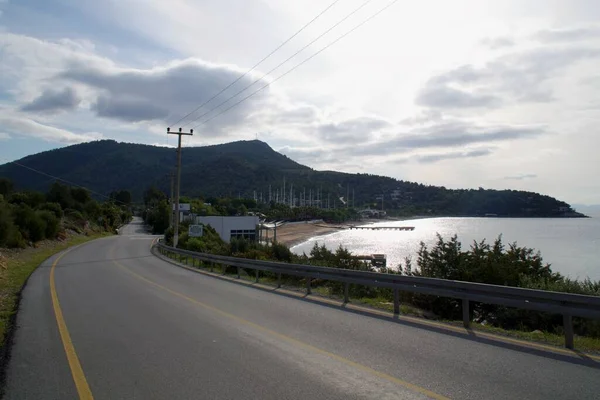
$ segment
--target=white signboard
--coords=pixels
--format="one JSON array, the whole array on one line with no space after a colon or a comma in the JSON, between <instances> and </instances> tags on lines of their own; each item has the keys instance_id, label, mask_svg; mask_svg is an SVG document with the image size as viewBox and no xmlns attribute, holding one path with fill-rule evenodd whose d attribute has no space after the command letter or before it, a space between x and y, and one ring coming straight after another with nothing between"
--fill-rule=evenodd
<instances>
[{"instance_id":1,"label":"white signboard","mask_svg":"<svg viewBox=\"0 0 600 400\"><path fill-rule=\"evenodd\" d=\"M189 237L199 237L203 236L203 225L191 225L190 224L188 233Z\"/></svg>"},{"instance_id":2,"label":"white signboard","mask_svg":"<svg viewBox=\"0 0 600 400\"><path fill-rule=\"evenodd\" d=\"M190 204L186 204L180 203L179 206L179 211L182 212L190 211L191 210L191 206ZM172 209L175 210L175 204L173 204Z\"/></svg>"}]
</instances>

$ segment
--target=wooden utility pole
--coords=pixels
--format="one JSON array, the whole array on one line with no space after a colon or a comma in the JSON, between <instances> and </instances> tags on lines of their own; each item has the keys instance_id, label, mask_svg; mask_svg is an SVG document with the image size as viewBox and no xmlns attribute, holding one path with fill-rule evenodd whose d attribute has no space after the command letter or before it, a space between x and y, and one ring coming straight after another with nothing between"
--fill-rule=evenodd
<instances>
[{"instance_id":1,"label":"wooden utility pole","mask_svg":"<svg viewBox=\"0 0 600 400\"><path fill-rule=\"evenodd\" d=\"M193 135L193 129L190 129L189 133L182 132L182 128L179 128L179 132L171 132L169 126L167 129L167 134L174 134L178 135L177 163L177 175L175 195L175 209L174 228L173 247L177 247L179 234L178 230L179 228L179 207L180 189L181 167L181 149L182 135L186 135L190 136Z\"/></svg>"},{"instance_id":2,"label":"wooden utility pole","mask_svg":"<svg viewBox=\"0 0 600 400\"><path fill-rule=\"evenodd\" d=\"M172 228L173 226L174 217L175 213L174 206L174 184L175 174L176 173L172 172L168 175L170 179L170 193L169 204L170 210L169 227Z\"/></svg>"}]
</instances>

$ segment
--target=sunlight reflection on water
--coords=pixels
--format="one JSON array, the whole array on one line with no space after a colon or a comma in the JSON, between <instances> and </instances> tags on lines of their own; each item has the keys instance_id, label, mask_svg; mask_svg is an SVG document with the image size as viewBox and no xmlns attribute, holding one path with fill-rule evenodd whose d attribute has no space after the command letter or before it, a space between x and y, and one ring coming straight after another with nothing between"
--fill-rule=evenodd
<instances>
[{"instance_id":1,"label":"sunlight reflection on water","mask_svg":"<svg viewBox=\"0 0 600 400\"><path fill-rule=\"evenodd\" d=\"M415 231L387 231L347 230L314 238L291 249L296 254L309 253L315 242L334 250L341 244L355 254L366 254L383 253L387 255L388 267L396 267L407 256L412 256L414 265L421 240L430 246L436 242L436 231L447 239L456 233L466 251L474 240L483 240L492 241L501 233L505 244L516 241L519 245L540 250L545 262L551 263L553 270L575 278L583 279L588 276L593 279L600 279L600 218L582 219L513 219L491 218L432 218L403 221L390 221L376 224L372 226L415 226Z\"/></svg>"}]
</instances>

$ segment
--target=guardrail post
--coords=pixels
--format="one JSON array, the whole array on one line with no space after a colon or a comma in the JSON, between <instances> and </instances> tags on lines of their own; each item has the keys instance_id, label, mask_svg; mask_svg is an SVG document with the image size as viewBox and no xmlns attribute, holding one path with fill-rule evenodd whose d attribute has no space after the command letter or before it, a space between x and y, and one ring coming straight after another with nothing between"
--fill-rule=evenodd
<instances>
[{"instance_id":1,"label":"guardrail post","mask_svg":"<svg viewBox=\"0 0 600 400\"><path fill-rule=\"evenodd\" d=\"M462 299L462 306L463 324L465 328L470 328L470 319L469 300L467 299Z\"/></svg>"},{"instance_id":2,"label":"guardrail post","mask_svg":"<svg viewBox=\"0 0 600 400\"><path fill-rule=\"evenodd\" d=\"M312 278L308 277L307 276L306 285L307 294L311 294L312 293L311 286L311 279Z\"/></svg>"},{"instance_id":3,"label":"guardrail post","mask_svg":"<svg viewBox=\"0 0 600 400\"><path fill-rule=\"evenodd\" d=\"M240 279L240 271L241 269L238 265L237 270L237 279Z\"/></svg>"},{"instance_id":4,"label":"guardrail post","mask_svg":"<svg viewBox=\"0 0 600 400\"><path fill-rule=\"evenodd\" d=\"M565 347L569 349L573 349L574 347L574 334L572 316L569 314L564 314L563 317L563 327L565 338Z\"/></svg>"},{"instance_id":5,"label":"guardrail post","mask_svg":"<svg viewBox=\"0 0 600 400\"><path fill-rule=\"evenodd\" d=\"M400 302L399 289L393 289L393 301L394 313L395 315L399 315L400 313Z\"/></svg>"},{"instance_id":6,"label":"guardrail post","mask_svg":"<svg viewBox=\"0 0 600 400\"><path fill-rule=\"evenodd\" d=\"M225 275L226 273L227 266L225 264L221 264L222 270L222 271L221 275Z\"/></svg>"},{"instance_id":7,"label":"guardrail post","mask_svg":"<svg viewBox=\"0 0 600 400\"><path fill-rule=\"evenodd\" d=\"M256 269L255 276L255 283L258 283L259 281L259 271L260 270Z\"/></svg>"},{"instance_id":8,"label":"guardrail post","mask_svg":"<svg viewBox=\"0 0 600 400\"><path fill-rule=\"evenodd\" d=\"M281 286L281 282L282 274L280 273L278 273L277 282L277 288L280 288Z\"/></svg>"},{"instance_id":9,"label":"guardrail post","mask_svg":"<svg viewBox=\"0 0 600 400\"><path fill-rule=\"evenodd\" d=\"M344 286L344 303L349 303L349 284L347 281Z\"/></svg>"},{"instance_id":10,"label":"guardrail post","mask_svg":"<svg viewBox=\"0 0 600 400\"><path fill-rule=\"evenodd\" d=\"M210 272L213 273L214 271L214 262L210 262Z\"/></svg>"}]
</instances>

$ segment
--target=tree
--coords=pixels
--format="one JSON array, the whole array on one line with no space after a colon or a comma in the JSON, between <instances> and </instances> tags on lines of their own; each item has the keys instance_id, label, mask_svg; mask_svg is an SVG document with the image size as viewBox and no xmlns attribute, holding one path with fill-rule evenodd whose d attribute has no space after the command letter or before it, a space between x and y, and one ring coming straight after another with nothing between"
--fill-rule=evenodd
<instances>
[{"instance_id":1,"label":"tree","mask_svg":"<svg viewBox=\"0 0 600 400\"><path fill-rule=\"evenodd\" d=\"M126 190L120 190L118 191L114 191L110 193L110 199L114 201L119 205L124 206L128 206L130 205L132 200L132 196L130 192Z\"/></svg>"},{"instance_id":2,"label":"tree","mask_svg":"<svg viewBox=\"0 0 600 400\"><path fill-rule=\"evenodd\" d=\"M143 193L144 203L147 207L152 206L157 204L161 201L166 199L166 195L160 190L155 186L151 186Z\"/></svg>"},{"instance_id":3,"label":"tree","mask_svg":"<svg viewBox=\"0 0 600 400\"><path fill-rule=\"evenodd\" d=\"M63 210L73 207L74 201L70 190L68 186L60 184L59 182L54 182L46 196L47 202L55 202L60 204Z\"/></svg>"},{"instance_id":4,"label":"tree","mask_svg":"<svg viewBox=\"0 0 600 400\"><path fill-rule=\"evenodd\" d=\"M161 200L154 212L153 219L153 233L158 234L162 234L169 226L169 217L170 215L167 200Z\"/></svg>"},{"instance_id":5,"label":"tree","mask_svg":"<svg viewBox=\"0 0 600 400\"><path fill-rule=\"evenodd\" d=\"M73 200L82 205L88 202L91 198L90 192L86 189L82 188L73 188L72 186L71 191L71 196Z\"/></svg>"},{"instance_id":6,"label":"tree","mask_svg":"<svg viewBox=\"0 0 600 400\"><path fill-rule=\"evenodd\" d=\"M11 193L13 189L13 185L12 181L6 178L0 178L0 195L2 195L6 197Z\"/></svg>"}]
</instances>

